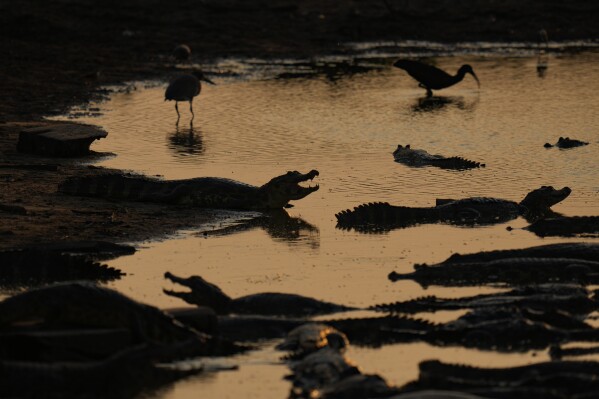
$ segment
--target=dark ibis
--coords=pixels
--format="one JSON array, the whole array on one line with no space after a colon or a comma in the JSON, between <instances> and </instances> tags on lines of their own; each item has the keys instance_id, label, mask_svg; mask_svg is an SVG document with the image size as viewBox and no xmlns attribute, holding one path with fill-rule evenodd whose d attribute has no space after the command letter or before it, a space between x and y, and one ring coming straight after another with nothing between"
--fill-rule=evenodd
<instances>
[{"instance_id":1,"label":"dark ibis","mask_svg":"<svg viewBox=\"0 0 599 399\"><path fill-rule=\"evenodd\" d=\"M178 101L189 101L190 105L190 109L192 116L192 121L195 115L192 106L193 98L201 93L201 80L211 84L215 84L211 80L205 77L201 71L194 71L193 73L180 75L170 82L165 92L165 101L175 100L175 108L178 116L177 123L178 123L180 116L178 108Z\"/></svg>"},{"instance_id":2,"label":"dark ibis","mask_svg":"<svg viewBox=\"0 0 599 399\"><path fill-rule=\"evenodd\" d=\"M393 64L394 66L404 70L412 77L419 82L419 86L426 89L428 98L432 96L432 90L440 90L451 86L463 80L466 73L471 74L477 82L477 83L480 88L480 83L471 66L466 64L460 67L456 75L452 76L444 71L433 66L416 61L408 60L398 60Z\"/></svg>"}]
</instances>

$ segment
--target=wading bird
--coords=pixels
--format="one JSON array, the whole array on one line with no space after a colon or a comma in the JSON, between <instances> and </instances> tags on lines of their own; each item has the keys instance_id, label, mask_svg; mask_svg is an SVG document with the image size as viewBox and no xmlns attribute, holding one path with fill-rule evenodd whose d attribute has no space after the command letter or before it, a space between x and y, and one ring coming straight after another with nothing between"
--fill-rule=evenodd
<instances>
[{"instance_id":1,"label":"wading bird","mask_svg":"<svg viewBox=\"0 0 599 399\"><path fill-rule=\"evenodd\" d=\"M195 71L191 74L178 75L168 86L165 92L165 101L175 100L175 108L178 116L177 123L179 122L180 114L178 108L178 101L189 101L190 105L190 109L192 116L192 122L195 115L194 114L192 106L193 98L201 93L201 80L211 84L215 83L205 77L201 71Z\"/></svg>"},{"instance_id":2,"label":"wading bird","mask_svg":"<svg viewBox=\"0 0 599 399\"><path fill-rule=\"evenodd\" d=\"M469 65L462 65L455 76L450 75L442 70L430 65L416 61L408 60L399 60L393 64L394 66L404 70L411 76L420 83L419 86L426 89L428 98L432 96L432 90L440 90L451 86L463 80L466 73L471 74L477 82L477 83L480 88L480 83L471 66Z\"/></svg>"}]
</instances>

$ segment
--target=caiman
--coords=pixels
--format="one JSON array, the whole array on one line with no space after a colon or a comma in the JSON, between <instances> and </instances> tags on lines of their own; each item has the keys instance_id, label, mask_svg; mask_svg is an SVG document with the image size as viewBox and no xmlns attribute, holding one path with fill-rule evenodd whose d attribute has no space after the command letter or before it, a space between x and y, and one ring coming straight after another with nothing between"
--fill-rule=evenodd
<instances>
[{"instance_id":1,"label":"caiman","mask_svg":"<svg viewBox=\"0 0 599 399\"><path fill-rule=\"evenodd\" d=\"M566 349L558 344L550 347L549 354L552 360L561 359L565 357L586 356L599 354L599 346L592 346L578 347L568 346Z\"/></svg>"},{"instance_id":2,"label":"caiman","mask_svg":"<svg viewBox=\"0 0 599 399\"><path fill-rule=\"evenodd\" d=\"M378 347L389 344L415 342L425 342L439 346L461 346L486 350L500 350L505 352L526 351L533 349L543 349L553 344L578 341L599 342L599 330L580 320L578 315L571 315L566 311L542 310L504 306L473 310L453 321L435 324L421 319L394 316L319 320L318 324L326 326L309 335L304 334L297 338L287 339L281 348L302 351L303 347L312 350L326 346L335 335L326 329L334 329L346 335L353 345L364 347ZM249 335L262 331L262 336L253 336L253 340L280 338L293 328L300 328L310 320L284 319L273 317L250 318L225 316L219 318L219 335L225 338L245 341Z\"/></svg>"},{"instance_id":3,"label":"caiman","mask_svg":"<svg viewBox=\"0 0 599 399\"><path fill-rule=\"evenodd\" d=\"M319 323L329 326L343 332L354 345L366 347L378 347L388 343L417 341L421 339L421 335L436 328L432 322L416 318L392 315L387 315L382 317L372 317L319 320ZM252 342L268 339L284 338L292 330L312 321L306 318L284 318L277 316L251 316L238 315L234 316L218 316L218 330L219 336L233 341Z\"/></svg>"},{"instance_id":4,"label":"caiman","mask_svg":"<svg viewBox=\"0 0 599 399\"><path fill-rule=\"evenodd\" d=\"M345 377L339 381L331 383L317 390L317 393L309 397L315 397L319 399L353 399L376 398L390 398L400 390L390 385L380 376L376 374L364 374L360 373ZM443 397L433 398L413 396L409 399L476 399L471 397L467 398L449 397Z\"/></svg>"},{"instance_id":5,"label":"caiman","mask_svg":"<svg viewBox=\"0 0 599 399\"><path fill-rule=\"evenodd\" d=\"M599 342L599 329L595 329L586 323L573 316L563 312L548 311L544 312L533 311L525 308L503 308L480 309L470 312L453 321L439 325L434 329L421 335L421 340L439 346L451 346L456 345L483 350L495 350L506 352L537 350L545 349L554 344L579 341L592 342ZM403 336L398 342L404 342Z\"/></svg>"},{"instance_id":6,"label":"caiman","mask_svg":"<svg viewBox=\"0 0 599 399\"><path fill-rule=\"evenodd\" d=\"M459 225L493 224L505 222L522 216L531 222L552 213L551 207L567 198L571 194L571 189L567 187L556 189L550 186L543 186L528 193L523 200L518 203L513 201L495 198L481 197L475 197L456 200L452 199L437 199L435 207L417 207L395 206L388 203L370 203L361 205L351 210L346 210L336 214L338 228L346 229L353 228L359 231L379 231L430 223L445 223Z\"/></svg>"},{"instance_id":7,"label":"caiman","mask_svg":"<svg viewBox=\"0 0 599 399\"><path fill-rule=\"evenodd\" d=\"M41 362L16 361L0 360L0 396L6 398L65 398L69 397L88 398L132 398L143 392L150 392L181 378L202 372L202 368L180 369L158 365L156 360L163 357L162 352L164 348L146 344L141 344L119 352L108 358L96 361L78 362L71 361Z\"/></svg>"},{"instance_id":8,"label":"caiman","mask_svg":"<svg viewBox=\"0 0 599 399\"><path fill-rule=\"evenodd\" d=\"M543 147L548 148L557 147L561 149L565 149L578 147L587 145L590 143L575 139L571 139L568 137L559 137L557 143L553 145L549 143L545 143Z\"/></svg>"},{"instance_id":9,"label":"caiman","mask_svg":"<svg viewBox=\"0 0 599 399\"><path fill-rule=\"evenodd\" d=\"M537 257L544 258L567 258L594 261L599 262L599 244L586 242L568 242L564 243L550 244L524 248L501 250L484 251L466 254L455 253L439 264L462 263L478 263L509 258L533 258Z\"/></svg>"},{"instance_id":10,"label":"caiman","mask_svg":"<svg viewBox=\"0 0 599 399\"><path fill-rule=\"evenodd\" d=\"M299 361L289 365L293 374L285 377L293 382L293 390L290 397L305 398L309 397L314 391L318 389L340 381L352 375L360 374L358 367L342 353L333 348L328 347L320 349L316 352L309 354Z\"/></svg>"},{"instance_id":11,"label":"caiman","mask_svg":"<svg viewBox=\"0 0 599 399\"><path fill-rule=\"evenodd\" d=\"M599 363L591 361L559 361L536 363L529 365L505 368L484 368L455 364L443 363L437 360L428 360L420 363L419 367L420 371L418 380L402 387L406 390L433 389L452 390L470 393L492 398L540 398L544 399L555 398L587 398L596 397L596 393L599 387Z\"/></svg>"},{"instance_id":12,"label":"caiman","mask_svg":"<svg viewBox=\"0 0 599 399\"><path fill-rule=\"evenodd\" d=\"M243 210L257 210L278 209L288 206L289 201L301 199L318 190L320 186L301 187L299 183L310 180L319 175L318 171L312 170L305 174L295 171L290 171L283 175L274 178L265 184L259 187L224 178L206 177L178 180L162 180L139 176L135 177L121 174L109 174L97 176L69 178L59 186L59 192L72 195L98 197L132 201L151 202L206 208L234 209Z\"/></svg>"},{"instance_id":13,"label":"caiman","mask_svg":"<svg viewBox=\"0 0 599 399\"><path fill-rule=\"evenodd\" d=\"M203 355L236 353L246 349L234 344L191 329L155 307L135 301L113 290L84 282L60 283L30 290L3 300L0 304L0 329L13 329L20 325L34 323L46 328L124 328L130 331L134 343L147 343L165 345L189 342L191 349L189 355Z\"/></svg>"},{"instance_id":14,"label":"caiman","mask_svg":"<svg viewBox=\"0 0 599 399\"><path fill-rule=\"evenodd\" d=\"M452 157L446 157L438 154L432 155L424 150L414 149L413 150L409 144L405 146L399 145L393 153L394 158L396 162L409 166L417 167L428 166L438 167L444 169L464 170L474 168L485 167L485 164L454 156Z\"/></svg>"},{"instance_id":15,"label":"caiman","mask_svg":"<svg viewBox=\"0 0 599 399\"><path fill-rule=\"evenodd\" d=\"M167 271L164 276L174 282L190 288L191 292L178 292L170 290L162 290L168 295L180 298L191 304L211 307L219 314L226 314L230 313L241 314L293 316L308 316L340 312L355 309L344 305L340 305L294 294L278 293L262 293L249 295L234 299L223 292L220 288L198 276L192 276L188 278L178 277Z\"/></svg>"},{"instance_id":16,"label":"caiman","mask_svg":"<svg viewBox=\"0 0 599 399\"><path fill-rule=\"evenodd\" d=\"M599 284L599 262L568 258L521 258L509 258L487 261L463 263L444 263L436 265L415 265L413 273L403 273L391 272L387 277L392 281L411 279L424 286L434 285L453 286L471 286L485 284L503 284L526 285L556 282L561 283L574 282L582 284Z\"/></svg>"},{"instance_id":17,"label":"caiman","mask_svg":"<svg viewBox=\"0 0 599 399\"><path fill-rule=\"evenodd\" d=\"M0 287L13 288L19 288L62 281L83 280L89 280L103 282L119 279L125 274L120 270L95 261L83 256L74 256L57 252L14 250L0 251Z\"/></svg>"},{"instance_id":18,"label":"caiman","mask_svg":"<svg viewBox=\"0 0 599 399\"><path fill-rule=\"evenodd\" d=\"M32 244L7 250L0 251L0 287L11 289L62 281L83 280L90 280L104 282L118 279L125 274L120 270L98 262L97 260L109 259L134 253L136 248L130 246L101 241L55 241Z\"/></svg>"},{"instance_id":19,"label":"caiman","mask_svg":"<svg viewBox=\"0 0 599 399\"><path fill-rule=\"evenodd\" d=\"M308 354L313 353L327 347L333 348L339 352L343 352L349 344L349 341L344 333L331 326L324 323L314 323L310 322L301 325L295 328L288 333L284 341L275 347L279 350L286 350L303 357Z\"/></svg>"},{"instance_id":20,"label":"caiman","mask_svg":"<svg viewBox=\"0 0 599 399\"><path fill-rule=\"evenodd\" d=\"M592 297L588 290L578 285L560 284L542 284L531 286L518 287L509 291L489 294L481 294L473 296L457 298L443 298L435 296L427 296L405 301L372 306L372 310L394 313L406 313L410 314L422 312L433 312L447 310L474 309L505 307L522 307L544 311L559 310L581 315L586 315L598 309L599 305L595 292Z\"/></svg>"},{"instance_id":21,"label":"caiman","mask_svg":"<svg viewBox=\"0 0 599 399\"><path fill-rule=\"evenodd\" d=\"M532 232L538 236L542 237L555 236L562 236L566 237L575 236L591 236L596 237L599 233L599 216L573 216L571 217L561 217L549 218L538 220L524 228L527 230Z\"/></svg>"},{"instance_id":22,"label":"caiman","mask_svg":"<svg viewBox=\"0 0 599 399\"><path fill-rule=\"evenodd\" d=\"M338 381L350 375L358 374L359 370L354 363L347 359L344 353L349 343L345 334L331 327L318 323L308 323L291 331L285 341L276 347L277 349L293 351L290 356L285 357L292 372L287 378L293 381L293 388L291 397L307 397L316 389Z\"/></svg>"}]
</instances>

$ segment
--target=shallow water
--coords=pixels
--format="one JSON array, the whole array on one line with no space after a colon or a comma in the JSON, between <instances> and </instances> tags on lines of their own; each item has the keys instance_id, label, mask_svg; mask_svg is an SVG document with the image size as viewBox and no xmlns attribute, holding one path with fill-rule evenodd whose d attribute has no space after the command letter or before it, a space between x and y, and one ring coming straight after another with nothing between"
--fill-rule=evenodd
<instances>
[{"instance_id":1,"label":"shallow water","mask_svg":"<svg viewBox=\"0 0 599 399\"><path fill-rule=\"evenodd\" d=\"M387 66L392 60L377 61L377 67L368 73L307 79L265 79L269 73L234 78L226 73L233 63L225 60L211 70L223 72L216 86L205 85L195 104L196 116L192 127L186 104L179 104L182 116L178 127L173 104L163 102L164 84L138 84L111 96L108 102L97 105L102 116L79 120L101 125L109 132L108 138L93 145L93 150L118 154L101 160L100 165L133 170L170 179L204 176L221 176L259 185L288 170L320 170L320 190L295 204L288 212L292 218L301 218L296 229L251 227L241 221L236 228L212 235L221 225L192 229L169 239L145 243L137 254L109 262L129 274L111 286L137 299L162 307L180 306L185 303L162 294L162 288L172 288L162 277L166 270L182 276L197 274L216 284L233 297L264 291L291 292L356 306L401 300L427 294L456 297L495 290L491 288L423 288L409 281L390 283L386 276L392 270L410 272L414 263L442 261L452 253L536 245L576 239L540 238L522 229L507 231L506 226L523 227L528 223L521 219L498 225L474 228L431 225L396 230L383 234L366 234L336 229L334 213L373 200L413 206L432 206L436 197L491 196L519 200L530 190L542 185L571 186L573 194L553 209L567 215L599 215L599 52L545 54L548 68L542 78L537 73L537 56L526 52L513 56L485 54L430 58L426 61L452 72L466 62L473 66L482 84L479 91L471 76L455 87L437 93L433 102L424 98L424 91L404 72ZM155 396L169 398L216 397L286 398L291 385L281 377L288 372L269 342L262 350L228 360L240 365L240 370L186 380ZM422 344L405 344L373 349L351 347L349 355L365 372L378 373L396 385L416 377L418 361L431 358L475 364L505 366L547 359L547 353L501 354L456 348L440 348ZM394 162L392 152L400 144L448 156L456 155L486 163L487 167L468 171L451 171L432 168L411 168ZM588 146L568 150L544 149L544 142L555 143L560 135L591 142ZM456 317L454 312L426 316L439 321Z\"/></svg>"}]
</instances>

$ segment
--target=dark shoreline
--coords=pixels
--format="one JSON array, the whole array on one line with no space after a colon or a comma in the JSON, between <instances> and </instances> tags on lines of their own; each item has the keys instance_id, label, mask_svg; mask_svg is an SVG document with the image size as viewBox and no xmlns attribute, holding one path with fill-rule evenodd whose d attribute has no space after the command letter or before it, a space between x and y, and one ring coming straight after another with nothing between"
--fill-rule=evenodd
<instances>
[{"instance_id":1,"label":"dark shoreline","mask_svg":"<svg viewBox=\"0 0 599 399\"><path fill-rule=\"evenodd\" d=\"M279 57L304 57L341 51L338 43L385 40L426 40L444 42L472 41L537 42L539 29L546 29L550 40L556 41L599 38L599 2L579 0L570 2L522 0L489 1L473 0L458 2L447 0L420 2L400 0L380 1L250 0L186 0L175 3L159 0L131 0L127 1L57 0L53 1L25 0L0 5L0 48L3 58L0 68L0 89L5 94L0 104L0 121L21 121L35 119L47 114L64 113L68 107L89 101L96 87L125 81L161 77L174 70L169 54L177 43L188 43L192 49L192 61L200 63L231 56L268 58Z\"/></svg>"}]
</instances>

